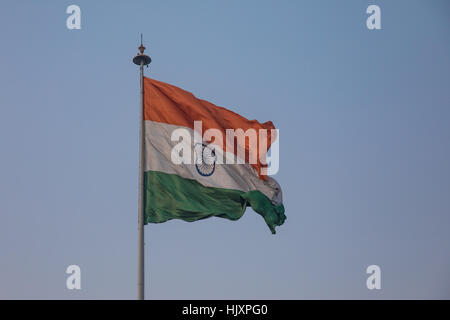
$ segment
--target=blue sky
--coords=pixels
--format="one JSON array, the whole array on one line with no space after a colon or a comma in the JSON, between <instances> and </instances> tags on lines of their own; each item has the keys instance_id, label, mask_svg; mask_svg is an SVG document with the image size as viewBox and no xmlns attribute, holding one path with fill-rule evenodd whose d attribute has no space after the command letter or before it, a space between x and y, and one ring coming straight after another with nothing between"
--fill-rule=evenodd
<instances>
[{"instance_id":1,"label":"blue sky","mask_svg":"<svg viewBox=\"0 0 450 320\"><path fill-rule=\"evenodd\" d=\"M0 299L136 299L139 80L137 67L131 61L137 50L140 32L153 60L145 75L182 87L200 97L261 122L271 120L280 131L280 170L276 177L283 189L287 220L273 236L262 219L249 208L238 222L215 218L193 223L174 221L146 227L146 296L150 299L334 299L450 298L450 152L449 148L450 128L450 5L448 1L211 1L2 1L0 8L0 36L2 45L0 64L0 215ZM81 266L82 290L66 290L66 266L73 264ZM366 7L372 4L380 5L382 30L366 29ZM66 8L73 3L81 7L81 30L66 29ZM381 290L366 289L366 267L373 264L381 266Z\"/></svg>"}]
</instances>

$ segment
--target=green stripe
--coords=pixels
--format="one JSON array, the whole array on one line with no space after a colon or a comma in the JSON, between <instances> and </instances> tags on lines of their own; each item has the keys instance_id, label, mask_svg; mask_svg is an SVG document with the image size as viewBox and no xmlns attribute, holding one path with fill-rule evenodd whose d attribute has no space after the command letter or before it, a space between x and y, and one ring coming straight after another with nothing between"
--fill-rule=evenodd
<instances>
[{"instance_id":1,"label":"green stripe","mask_svg":"<svg viewBox=\"0 0 450 320\"><path fill-rule=\"evenodd\" d=\"M275 226L280 226L286 218L284 214L284 208L282 204L278 206L273 205L269 199L262 193L256 190L245 193L238 190L220 188L206 187L195 180L186 179L174 174L168 174L156 171L148 171L144 173L145 211L145 223L161 223L173 219L180 219L190 222L215 216L225 218L231 220L238 220L243 214L247 206L250 206L264 218L272 233L275 233Z\"/></svg>"}]
</instances>

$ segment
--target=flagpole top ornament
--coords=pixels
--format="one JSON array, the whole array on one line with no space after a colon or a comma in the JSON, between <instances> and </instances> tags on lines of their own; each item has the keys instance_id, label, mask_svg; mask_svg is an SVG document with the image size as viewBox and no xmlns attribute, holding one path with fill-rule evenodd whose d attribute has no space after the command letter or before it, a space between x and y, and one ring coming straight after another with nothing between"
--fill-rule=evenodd
<instances>
[{"instance_id":1,"label":"flagpole top ornament","mask_svg":"<svg viewBox=\"0 0 450 320\"><path fill-rule=\"evenodd\" d=\"M150 57L144 54L145 49L147 49L143 46L142 39L142 33L141 35L141 43L138 49L139 51L139 52L133 59L133 63L140 66L142 61L143 66L144 65L147 65L151 63L151 61L152 61Z\"/></svg>"}]
</instances>

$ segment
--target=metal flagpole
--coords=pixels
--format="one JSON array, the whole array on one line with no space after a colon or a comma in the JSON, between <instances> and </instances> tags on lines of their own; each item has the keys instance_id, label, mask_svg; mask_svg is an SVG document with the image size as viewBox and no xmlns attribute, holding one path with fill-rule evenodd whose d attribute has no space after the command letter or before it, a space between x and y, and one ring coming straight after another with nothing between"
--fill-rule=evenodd
<instances>
[{"instance_id":1,"label":"metal flagpole","mask_svg":"<svg viewBox=\"0 0 450 320\"><path fill-rule=\"evenodd\" d=\"M138 207L138 300L144 300L145 295L144 278L145 280L144 257L144 202L143 187L145 152L144 147L145 143L144 124L144 83L143 66L151 63L151 58L144 54L145 47L143 46L142 39L142 33L141 35L141 44L139 48L139 52L133 59L133 63L140 66L140 113L139 152L139 184Z\"/></svg>"}]
</instances>

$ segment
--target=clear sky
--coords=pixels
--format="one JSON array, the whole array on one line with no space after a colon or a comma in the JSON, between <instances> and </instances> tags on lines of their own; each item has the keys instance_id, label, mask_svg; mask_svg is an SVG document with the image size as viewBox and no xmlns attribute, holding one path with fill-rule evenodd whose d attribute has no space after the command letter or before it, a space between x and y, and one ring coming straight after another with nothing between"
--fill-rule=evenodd
<instances>
[{"instance_id":1,"label":"clear sky","mask_svg":"<svg viewBox=\"0 0 450 320\"><path fill-rule=\"evenodd\" d=\"M215 218L192 223L176 221L146 226L146 296L150 299L266 299L355 298L359 299L424 298L450 298L450 1L416 1L249 1L32 1L2 0L0 6L0 151L0 298L115 299L136 299L139 88L138 68L130 61L137 52L140 32L153 60L145 75L182 87L200 97L261 122L271 120L280 131L280 171L275 177L283 188L287 220L273 236L260 216L249 209L238 222ZM66 268L73 263L82 267L82 290L66 290ZM74 3L81 7L81 30L66 29L66 7ZM381 7L381 30L366 29L366 8L373 3ZM381 266L381 290L366 289L366 267L373 264Z\"/></svg>"}]
</instances>

